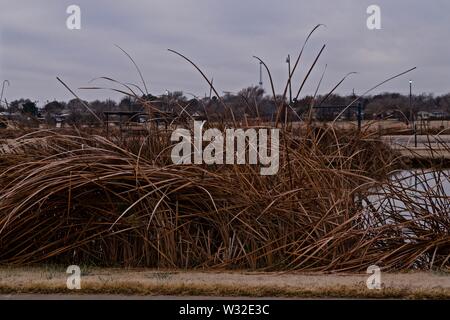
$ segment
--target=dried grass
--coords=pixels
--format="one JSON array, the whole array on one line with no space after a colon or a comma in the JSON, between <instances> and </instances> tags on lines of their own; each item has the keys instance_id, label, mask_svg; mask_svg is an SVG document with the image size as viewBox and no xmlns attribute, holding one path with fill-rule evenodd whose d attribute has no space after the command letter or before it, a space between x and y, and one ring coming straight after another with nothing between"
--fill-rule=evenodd
<instances>
[{"instance_id":1,"label":"dried grass","mask_svg":"<svg viewBox=\"0 0 450 320\"><path fill-rule=\"evenodd\" d=\"M389 173L398 167L398 155L367 130L336 130L334 126L318 127L309 118L301 129L292 127L285 117L280 144L280 170L276 176L261 176L256 165L225 165L217 166L189 165L179 166L171 164L169 132L154 126L148 127L146 134L134 135L106 136L102 129L57 131L47 130L26 132L16 130L6 148L0 151L0 264L16 265L40 263L84 264L106 266L136 266L167 268L229 268L271 270L348 271L363 270L373 263L387 269L449 268L450 249L449 198L441 191L436 202L433 189L425 188L420 197L412 196L409 186L398 186L387 179ZM148 101L135 94L129 85L123 84L123 89L114 90L132 96L145 107L150 115L157 109ZM213 125L222 128L228 125L238 126L232 110L227 108L223 121ZM286 88L280 103L271 82L277 109L276 127L285 108ZM192 61L177 52L172 51L193 64L209 83L212 91L217 92L208 78ZM290 76L290 81L305 46L305 42ZM407 208L399 207L394 199L400 199ZM378 197L380 190L389 203ZM449 182L446 175L439 183ZM409 212L410 218L405 218L405 211ZM425 205L421 199L430 199Z\"/></svg>"},{"instance_id":2,"label":"dried grass","mask_svg":"<svg viewBox=\"0 0 450 320\"><path fill-rule=\"evenodd\" d=\"M367 219L368 207L362 205L362 199L368 199L377 184L376 179L386 175L395 165L394 153L381 143L363 133L349 132L345 134L313 127L301 136L297 133L284 131L280 148L280 172L274 176L260 176L257 166L243 165L228 166L172 165L168 156L170 144L168 132L154 128L144 137L118 139L76 132L62 134L55 131L38 131L16 139L10 150L1 155L0 194L0 260L2 264L24 264L45 262L180 268L235 268L277 270L313 270L328 271L361 270L374 263L394 269L409 268L421 265L424 258L433 255L435 265L448 266L449 251L448 197L432 204L435 215L420 213L420 217L431 223L417 226L417 220L399 220L399 210L384 211ZM417 205L404 189L391 190L389 196L401 198L412 206ZM414 229L420 242L411 242L398 227Z\"/></svg>"}]
</instances>

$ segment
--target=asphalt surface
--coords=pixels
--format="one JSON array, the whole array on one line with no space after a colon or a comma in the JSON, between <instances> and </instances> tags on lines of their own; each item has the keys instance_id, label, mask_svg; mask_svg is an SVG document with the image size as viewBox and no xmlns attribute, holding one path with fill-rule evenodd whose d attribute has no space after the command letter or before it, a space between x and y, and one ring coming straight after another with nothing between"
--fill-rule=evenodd
<instances>
[{"instance_id":1,"label":"asphalt surface","mask_svg":"<svg viewBox=\"0 0 450 320\"><path fill-rule=\"evenodd\" d=\"M417 147L420 148L432 147L435 148L446 148L444 147L450 148L450 135L440 135L436 137L432 135L417 135ZM415 141L416 139L414 135L392 135L388 136L383 136L382 139L386 142L390 144L395 147L404 147L411 148L415 147Z\"/></svg>"}]
</instances>

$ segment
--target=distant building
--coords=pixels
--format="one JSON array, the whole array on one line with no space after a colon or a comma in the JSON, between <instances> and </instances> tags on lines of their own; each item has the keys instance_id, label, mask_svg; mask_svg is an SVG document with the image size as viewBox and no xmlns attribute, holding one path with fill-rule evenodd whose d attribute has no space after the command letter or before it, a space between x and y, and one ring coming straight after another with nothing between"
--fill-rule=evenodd
<instances>
[{"instance_id":1,"label":"distant building","mask_svg":"<svg viewBox=\"0 0 450 320\"><path fill-rule=\"evenodd\" d=\"M431 113L426 111L419 111L417 114L418 121L419 120L426 120L430 119L431 115Z\"/></svg>"},{"instance_id":2,"label":"distant building","mask_svg":"<svg viewBox=\"0 0 450 320\"><path fill-rule=\"evenodd\" d=\"M441 120L446 118L450 115L449 114L443 111L434 111L430 112L426 111L419 111L417 114L418 121L419 120L433 120L431 119L437 120Z\"/></svg>"},{"instance_id":3,"label":"distant building","mask_svg":"<svg viewBox=\"0 0 450 320\"><path fill-rule=\"evenodd\" d=\"M5 118L8 120L14 120L16 121L21 119L22 115L20 112L11 112L13 113L7 112L0 112L0 117Z\"/></svg>"},{"instance_id":4,"label":"distant building","mask_svg":"<svg viewBox=\"0 0 450 320\"><path fill-rule=\"evenodd\" d=\"M445 112L441 111L431 112L431 117L434 119L443 119L447 117L448 116Z\"/></svg>"},{"instance_id":5,"label":"distant building","mask_svg":"<svg viewBox=\"0 0 450 320\"><path fill-rule=\"evenodd\" d=\"M314 119L321 121L330 121L335 119L342 120L353 120L364 119L364 106L361 104L355 104L350 106L344 105L337 105L315 106L313 107L314 111Z\"/></svg>"}]
</instances>

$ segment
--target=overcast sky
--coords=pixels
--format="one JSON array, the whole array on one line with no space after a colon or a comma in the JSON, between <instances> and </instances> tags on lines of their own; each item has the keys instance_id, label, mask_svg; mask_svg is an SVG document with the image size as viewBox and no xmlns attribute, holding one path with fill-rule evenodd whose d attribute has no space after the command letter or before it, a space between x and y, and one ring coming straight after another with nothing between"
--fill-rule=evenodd
<instances>
[{"instance_id":1,"label":"overcast sky","mask_svg":"<svg viewBox=\"0 0 450 320\"><path fill-rule=\"evenodd\" d=\"M39 100L39 106L47 100L73 98L57 81L56 76L60 77L84 99L107 98L120 99L120 94L108 91L89 91L76 89L88 85L92 78L107 76L125 82L139 83L139 78L132 64L114 44L118 44L131 54L142 70L150 93L158 95L167 90L180 90L202 96L208 91L208 85L190 65L166 49L174 49L186 55L199 65L208 76L213 78L219 92L236 90L259 83L259 66L253 55L260 56L271 68L277 92L283 89L287 74L286 55L297 56L306 36L316 24L321 23L327 26L318 30L309 43L293 82L293 90L297 91L303 77L323 44L327 46L305 89L305 93L313 93L326 63L328 67L320 92L325 93L349 71L359 72L343 84L338 92L348 94L354 89L357 94L395 74L416 66L418 70L385 85L375 92L386 91L408 92L408 79L414 80L414 93L431 92L437 94L450 92L450 18L450 0L423 1L419 0L316 0L312 1L294 0L273 1L257 0L140 0L115 1L93 0L0 0L0 80L8 79L12 85L4 92L9 101L21 97ZM369 30L366 25L367 7L375 3L381 7L381 30ZM70 30L66 28L67 7L73 4L81 7L81 30ZM263 76L264 88L268 90L268 78ZM103 80L96 85L108 85Z\"/></svg>"}]
</instances>

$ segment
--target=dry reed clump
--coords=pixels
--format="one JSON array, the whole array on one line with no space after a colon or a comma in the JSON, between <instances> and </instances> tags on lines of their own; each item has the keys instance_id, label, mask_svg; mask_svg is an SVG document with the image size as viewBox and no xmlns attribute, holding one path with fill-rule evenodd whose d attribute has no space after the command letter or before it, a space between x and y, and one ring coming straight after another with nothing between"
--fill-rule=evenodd
<instances>
[{"instance_id":1,"label":"dry reed clump","mask_svg":"<svg viewBox=\"0 0 450 320\"><path fill-rule=\"evenodd\" d=\"M448 257L444 262L445 248L441 244L449 242L448 223L441 231L439 240L428 239L427 247L411 245L397 230L400 225L409 225L407 221L386 222L367 218L367 208L361 205L376 182L372 179L374 164L379 164L377 176L395 162L391 152L383 153L378 144L362 134L342 137L332 130L311 129L302 136L284 131L280 143L280 170L276 176L260 176L257 166L243 165L226 166L174 165L169 162L170 143L167 132L153 129L145 138L108 139L100 135L62 134L50 131L37 132L18 139L10 151L1 153L0 196L0 264L25 264L42 262L179 268L243 268L273 270L308 270L337 271L360 270L376 262L385 267L400 269L413 266L425 254L436 251L435 258L442 266L448 266ZM425 224L418 232L418 237L424 237L434 230ZM407 196L402 189L395 194ZM448 200L435 205L448 205Z\"/></svg>"},{"instance_id":2,"label":"dry reed clump","mask_svg":"<svg viewBox=\"0 0 450 320\"><path fill-rule=\"evenodd\" d=\"M380 252L385 252L385 259L389 259L394 267L429 269L438 268L443 269L449 267L450 251L450 179L449 170L436 169L422 169L411 172L400 172L392 175L390 183L379 186L363 199L371 225L383 227L383 237L376 238L376 244Z\"/></svg>"},{"instance_id":3,"label":"dry reed clump","mask_svg":"<svg viewBox=\"0 0 450 320\"><path fill-rule=\"evenodd\" d=\"M101 130L94 130L88 134L80 131L35 131L20 137L13 136L6 146L0 149L0 264L15 264L48 263L138 266L172 268L238 268L267 270L360 271L373 263L388 269L438 267L449 268L450 228L448 224L448 197L433 203L433 210L420 205L419 198L411 196L407 187L394 188L385 178L398 164L396 153L367 131L337 131L332 127L316 127L308 117L302 130L294 130L285 116L280 143L280 170L275 176L260 176L258 166L244 165L224 165L216 166L194 165L175 166L170 161L170 133L155 126L148 128L148 132L134 136L105 136ZM288 107L285 102L287 89L306 43L317 25L309 35L294 65L281 99L276 95L269 69L261 59L257 58L268 71L276 110L275 128L279 126ZM211 87L225 111L220 126L239 127L232 109L224 104L212 83L194 63L179 53L171 50L195 66ZM383 201L376 197L382 188L389 199L401 198L414 210L412 219L402 219L404 210L391 205L389 210L379 205ZM156 109L151 103L135 93L129 85L103 77L125 88L113 90L130 95L146 108L150 117ZM298 91L297 97L323 50L324 45ZM319 104L326 100L345 79L347 74ZM403 230L414 232L414 238L405 237ZM411 69L381 83L380 85L412 70ZM61 79L57 79L73 93Z\"/></svg>"}]
</instances>

